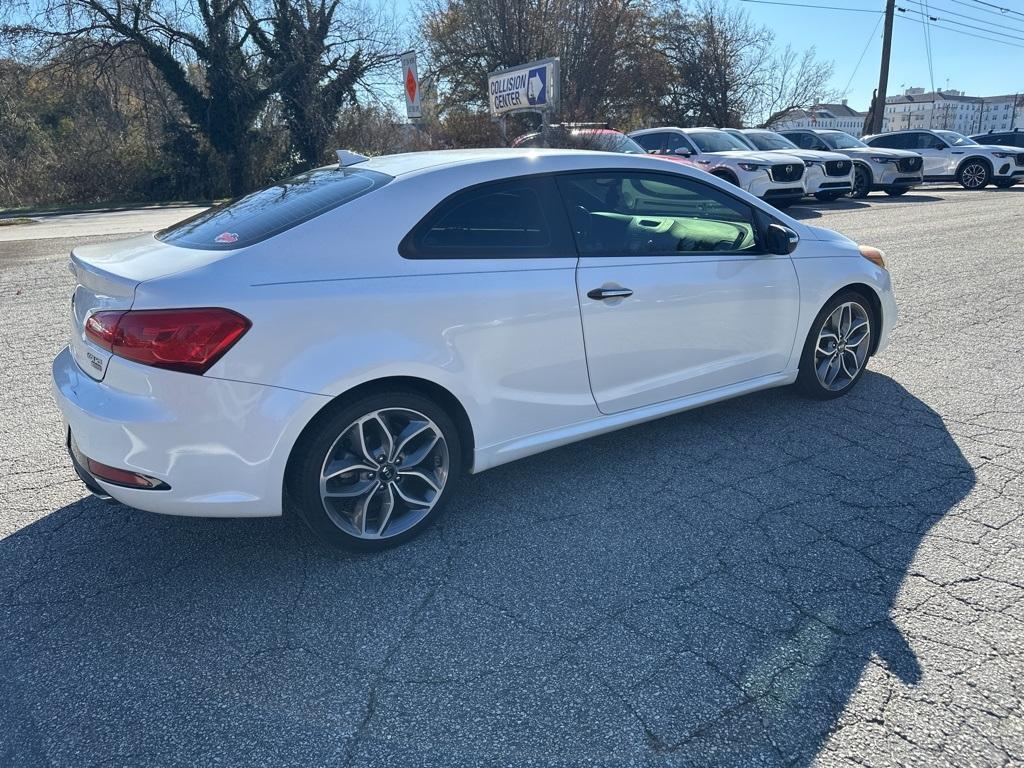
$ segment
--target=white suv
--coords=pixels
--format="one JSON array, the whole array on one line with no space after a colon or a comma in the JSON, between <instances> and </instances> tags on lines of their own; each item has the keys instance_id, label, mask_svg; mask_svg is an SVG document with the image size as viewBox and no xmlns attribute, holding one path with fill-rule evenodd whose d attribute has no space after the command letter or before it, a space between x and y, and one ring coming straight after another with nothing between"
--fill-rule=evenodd
<instances>
[{"instance_id":1,"label":"white suv","mask_svg":"<svg viewBox=\"0 0 1024 768\"><path fill-rule=\"evenodd\" d=\"M754 151L737 137L716 128L682 128L668 127L635 131L628 135L650 153L675 155L688 158L700 168L739 187L779 208L785 207L801 199L806 193L804 183L805 165L801 160L787 153Z\"/></svg>"},{"instance_id":2,"label":"white suv","mask_svg":"<svg viewBox=\"0 0 1024 768\"><path fill-rule=\"evenodd\" d=\"M865 137L864 141L870 146L914 151L923 157L924 165L923 173L925 182L955 181L968 190L982 189L991 182L1001 188L1008 188L1024 176L1024 152L1010 147L994 145L983 145L957 132L946 130L908 130Z\"/></svg>"},{"instance_id":3,"label":"white suv","mask_svg":"<svg viewBox=\"0 0 1024 768\"><path fill-rule=\"evenodd\" d=\"M866 197L871 191L880 190L891 196L899 196L922 183L922 157L915 152L872 147L842 130L800 128L780 130L779 133L796 144L799 148L837 152L850 158L854 164L854 186L851 196L858 199Z\"/></svg>"},{"instance_id":4,"label":"white suv","mask_svg":"<svg viewBox=\"0 0 1024 768\"><path fill-rule=\"evenodd\" d=\"M726 128L725 131L739 138L753 150L782 152L796 157L803 161L806 167L804 182L806 193L821 201L833 201L852 192L854 178L853 161L840 153L801 149L788 139L773 131L765 129L742 129Z\"/></svg>"}]
</instances>

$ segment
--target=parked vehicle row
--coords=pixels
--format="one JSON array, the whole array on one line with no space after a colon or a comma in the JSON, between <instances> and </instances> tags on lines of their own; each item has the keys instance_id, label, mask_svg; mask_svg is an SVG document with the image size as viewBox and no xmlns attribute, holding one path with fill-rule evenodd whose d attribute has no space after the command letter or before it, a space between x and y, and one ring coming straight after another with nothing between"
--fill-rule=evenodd
<instances>
[{"instance_id":1,"label":"parked vehicle row","mask_svg":"<svg viewBox=\"0 0 1024 768\"><path fill-rule=\"evenodd\" d=\"M534 133L516 140L515 146L561 146L635 153L643 152L696 166L782 208L810 195L825 203L848 195L860 199L877 190L896 197L923 183L956 181L971 191L991 184L1006 189L1024 178L1024 135L1017 131L985 135L1000 144L984 144L950 130L909 130L869 136L862 141L840 130L805 128L780 130L659 127L634 131L627 136L607 128L559 126L560 133Z\"/></svg>"}]
</instances>

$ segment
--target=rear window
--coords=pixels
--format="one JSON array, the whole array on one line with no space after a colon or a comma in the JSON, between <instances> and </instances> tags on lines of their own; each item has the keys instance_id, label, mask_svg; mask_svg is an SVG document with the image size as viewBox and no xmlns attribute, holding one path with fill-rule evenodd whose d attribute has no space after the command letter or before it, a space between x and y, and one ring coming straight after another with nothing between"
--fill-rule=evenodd
<instances>
[{"instance_id":1,"label":"rear window","mask_svg":"<svg viewBox=\"0 0 1024 768\"><path fill-rule=\"evenodd\" d=\"M278 234L386 184L393 177L368 169L327 167L306 172L223 205L212 208L162 231L156 235L159 240L180 247L210 250L227 250L243 248Z\"/></svg>"}]
</instances>

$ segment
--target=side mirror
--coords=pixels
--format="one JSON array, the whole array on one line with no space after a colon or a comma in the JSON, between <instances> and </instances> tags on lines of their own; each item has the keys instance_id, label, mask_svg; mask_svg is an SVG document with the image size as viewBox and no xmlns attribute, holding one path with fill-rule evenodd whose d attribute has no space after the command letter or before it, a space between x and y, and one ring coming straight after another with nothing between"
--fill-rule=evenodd
<instances>
[{"instance_id":1,"label":"side mirror","mask_svg":"<svg viewBox=\"0 0 1024 768\"><path fill-rule=\"evenodd\" d=\"M693 153L687 148L683 147L679 147L673 150L673 154L684 157L690 157Z\"/></svg>"},{"instance_id":2,"label":"side mirror","mask_svg":"<svg viewBox=\"0 0 1024 768\"><path fill-rule=\"evenodd\" d=\"M765 235L765 245L768 253L776 255L789 255L795 250L799 242L799 236L794 230L781 224L773 223L768 226Z\"/></svg>"}]
</instances>

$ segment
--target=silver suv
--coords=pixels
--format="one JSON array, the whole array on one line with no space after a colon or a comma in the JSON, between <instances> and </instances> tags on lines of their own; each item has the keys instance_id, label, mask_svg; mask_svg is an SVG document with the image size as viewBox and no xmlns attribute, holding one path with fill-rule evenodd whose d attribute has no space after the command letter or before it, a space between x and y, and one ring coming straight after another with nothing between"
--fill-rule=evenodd
<instances>
[{"instance_id":1,"label":"silver suv","mask_svg":"<svg viewBox=\"0 0 1024 768\"><path fill-rule=\"evenodd\" d=\"M907 130L865 137L864 141L872 147L910 150L922 155L924 164L924 180L928 182L956 181L964 188L970 190L982 189L991 182L1001 188L1008 188L1024 176L1024 150L998 145L985 145L954 131L944 130Z\"/></svg>"},{"instance_id":2,"label":"silver suv","mask_svg":"<svg viewBox=\"0 0 1024 768\"><path fill-rule=\"evenodd\" d=\"M826 151L836 151L849 157L854 163L854 186L852 198L865 198L873 190L883 191L892 196L898 196L923 183L922 158L918 153L902 150L870 147L863 142L840 130L808 129L783 129L779 133L794 142L799 148Z\"/></svg>"}]
</instances>

